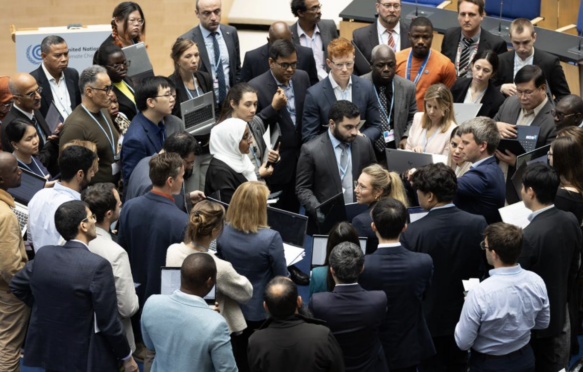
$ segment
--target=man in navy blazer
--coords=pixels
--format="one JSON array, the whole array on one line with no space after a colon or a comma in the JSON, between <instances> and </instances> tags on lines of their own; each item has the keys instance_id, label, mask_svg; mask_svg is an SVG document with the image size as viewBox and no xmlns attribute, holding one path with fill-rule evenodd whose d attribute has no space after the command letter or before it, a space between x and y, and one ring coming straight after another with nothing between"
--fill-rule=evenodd
<instances>
[{"instance_id":1,"label":"man in navy blazer","mask_svg":"<svg viewBox=\"0 0 583 372\"><path fill-rule=\"evenodd\" d=\"M33 309L26 340L24 362L24 366L44 368L49 371L92 372L105 371L117 371L122 360L126 371L139 371L134 360L121 322L118 315L115 284L111 264L105 259L90 252L87 244L96 237L95 216L85 203L80 201L70 201L60 205L55 214L55 222L58 231L67 242L64 246L46 246L36 254L35 258L13 277L10 283L11 292Z\"/></svg>"},{"instance_id":2,"label":"man in navy blazer","mask_svg":"<svg viewBox=\"0 0 583 372\"><path fill-rule=\"evenodd\" d=\"M365 290L383 290L386 294L388 301L384 325L381 332L381 339L390 371L415 372L422 361L435 354L435 350L423 312L423 301L431 284L433 272L433 260L428 254L412 252L399 244L399 238L403 232L407 230L407 211L401 202L391 198L385 198L377 202L371 213L373 220L372 227L381 243L373 254L365 256L365 269L358 281Z\"/></svg>"},{"instance_id":3,"label":"man in navy blazer","mask_svg":"<svg viewBox=\"0 0 583 372\"><path fill-rule=\"evenodd\" d=\"M495 122L491 118L479 117L465 122L459 129L462 140L458 146L465 160L472 163L470 169L461 177L457 181L457 195L454 202L457 207L470 213L484 216L488 224L501 221L498 209L504 207L506 192L504 176L494 157L494 153L500 141L500 134Z\"/></svg>"},{"instance_id":4,"label":"man in navy blazer","mask_svg":"<svg viewBox=\"0 0 583 372\"><path fill-rule=\"evenodd\" d=\"M411 224L401 236L401 244L411 251L429 254L433 260L434 271L432 284L423 302L423 308L437 353L435 357L430 358L421 364L419 371L448 371L467 372L467 352L460 350L455 341L454 334L464 303L462 279L480 278L485 270L484 264L485 258L479 244L483 238L482 233L487 225L484 217L470 214L459 209L452 202L456 194L458 180L453 170L444 164L439 163L422 167L412 175L412 183L416 191L419 203L428 213L425 217Z\"/></svg>"},{"instance_id":5,"label":"man in navy blazer","mask_svg":"<svg viewBox=\"0 0 583 372\"><path fill-rule=\"evenodd\" d=\"M381 121L380 112L373 83L352 74L354 69L355 48L349 41L343 38L332 40L328 46L329 57L326 62L331 71L328 77L322 80L308 90L305 101L303 114L302 141L306 143L325 131L331 106L338 100L349 100L359 108L361 115L360 119L366 121L359 131L373 143L381 134Z\"/></svg>"},{"instance_id":6,"label":"man in navy blazer","mask_svg":"<svg viewBox=\"0 0 583 372\"><path fill-rule=\"evenodd\" d=\"M366 291L358 283L358 278L364 269L364 254L358 245L348 242L344 242L334 247L329 257L330 271L336 285L332 292L315 293L310 300L309 309L316 319L324 320L339 343L343 353L346 371L363 372L388 372L388 368L384 350L379 338L381 327L387 311L387 296L382 290L372 291Z\"/></svg>"},{"instance_id":7,"label":"man in navy blazer","mask_svg":"<svg viewBox=\"0 0 583 372\"><path fill-rule=\"evenodd\" d=\"M175 90L174 85L168 78L160 76L145 78L142 83L138 88L136 95L136 104L140 112L133 119L123 139L121 153L122 176L125 184L127 185L132 172L135 167L142 158L156 154L162 149L166 136L166 128L164 122L164 116L171 115L175 102Z\"/></svg>"}]
</instances>

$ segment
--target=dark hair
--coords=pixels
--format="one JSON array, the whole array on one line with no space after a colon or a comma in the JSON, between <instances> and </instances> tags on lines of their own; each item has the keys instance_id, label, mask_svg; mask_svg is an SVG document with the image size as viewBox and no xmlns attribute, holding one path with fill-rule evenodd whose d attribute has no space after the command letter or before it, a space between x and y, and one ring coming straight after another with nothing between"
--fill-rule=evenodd
<instances>
[{"instance_id":1,"label":"dark hair","mask_svg":"<svg viewBox=\"0 0 583 372\"><path fill-rule=\"evenodd\" d=\"M148 109L147 102L148 99L156 99L160 88L164 89L171 88L171 90L175 90L174 84L167 78L163 76L155 76L153 77L147 77L141 80L141 84L137 87L135 99L136 106L140 112L146 111Z\"/></svg>"},{"instance_id":2,"label":"dark hair","mask_svg":"<svg viewBox=\"0 0 583 372\"><path fill-rule=\"evenodd\" d=\"M198 291L204 289L206 283L209 278L213 278L213 281L216 281L216 276L217 270L215 261L209 254L203 253L194 253L187 256L184 260L181 266L181 286L192 291Z\"/></svg>"},{"instance_id":3,"label":"dark hair","mask_svg":"<svg viewBox=\"0 0 583 372\"><path fill-rule=\"evenodd\" d=\"M521 253L523 244L523 230L519 227L501 222L488 225L484 231L484 237L488 239L488 249L496 252L502 262L507 265L516 264Z\"/></svg>"},{"instance_id":4,"label":"dark hair","mask_svg":"<svg viewBox=\"0 0 583 372\"><path fill-rule=\"evenodd\" d=\"M144 22L141 28L141 34L146 34L146 20L143 12L139 4L132 2L123 2L118 4L114 10L112 15L112 19L111 23L115 40L118 32L116 22L115 24L115 19L123 19L124 23L124 30L128 31L128 22L130 14L135 11L139 11L140 15ZM142 40L139 35L138 37L138 42Z\"/></svg>"},{"instance_id":5,"label":"dark hair","mask_svg":"<svg viewBox=\"0 0 583 372\"><path fill-rule=\"evenodd\" d=\"M333 226L329 233L327 243L326 252L326 256L324 265L329 266L329 257L331 252L333 248L341 243L346 242L350 242L359 245L360 243L358 233L356 229L349 223L345 221L340 222ZM328 269L327 274L326 282L328 291L332 291L335 287L335 283L333 279L329 270Z\"/></svg>"},{"instance_id":6,"label":"dark hair","mask_svg":"<svg viewBox=\"0 0 583 372\"><path fill-rule=\"evenodd\" d=\"M401 202L392 198L383 198L376 203L371 212L371 215L376 228L382 239L394 239L398 238L407 222L407 210Z\"/></svg>"},{"instance_id":7,"label":"dark hair","mask_svg":"<svg viewBox=\"0 0 583 372\"><path fill-rule=\"evenodd\" d=\"M57 232L67 241L74 239L79 233L79 226L81 222L87 218L87 213L86 209L88 206L85 202L75 200L66 202L60 205L56 211L54 216L54 220Z\"/></svg>"},{"instance_id":8,"label":"dark hair","mask_svg":"<svg viewBox=\"0 0 583 372\"><path fill-rule=\"evenodd\" d=\"M424 17L418 17L414 19L413 19L410 25L410 30L411 30L415 27L430 27L431 31L433 31L433 25L431 21L428 18Z\"/></svg>"},{"instance_id":9,"label":"dark hair","mask_svg":"<svg viewBox=\"0 0 583 372\"><path fill-rule=\"evenodd\" d=\"M305 4L305 0L292 0L291 3L291 10L294 16L296 17L300 16L298 15L298 11L302 11L303 12L307 11L307 8Z\"/></svg>"},{"instance_id":10,"label":"dark hair","mask_svg":"<svg viewBox=\"0 0 583 372\"><path fill-rule=\"evenodd\" d=\"M291 56L292 54L297 53L296 48L292 42L288 40L284 39L279 39L272 43L269 48L269 58L276 62L279 57L287 58Z\"/></svg>"},{"instance_id":11,"label":"dark hair","mask_svg":"<svg viewBox=\"0 0 583 372\"><path fill-rule=\"evenodd\" d=\"M113 192L116 186L112 183L97 183L97 184L90 186L81 193L81 200L84 201L95 216L98 223L104 222L105 214L109 211L114 211L117 206L117 201Z\"/></svg>"},{"instance_id":12,"label":"dark hair","mask_svg":"<svg viewBox=\"0 0 583 372\"><path fill-rule=\"evenodd\" d=\"M457 127L454 127L451 133L450 137L450 141L456 136L460 136L459 131L459 126L455 126Z\"/></svg>"},{"instance_id":13,"label":"dark hair","mask_svg":"<svg viewBox=\"0 0 583 372\"><path fill-rule=\"evenodd\" d=\"M50 52L50 48L52 45L56 45L60 44L65 43L65 40L61 37L57 35L49 35L42 40L41 45L41 52L48 54Z\"/></svg>"},{"instance_id":14,"label":"dark hair","mask_svg":"<svg viewBox=\"0 0 583 372\"><path fill-rule=\"evenodd\" d=\"M353 119L360 116L360 112L357 106L353 103L349 101L345 100L339 100L332 105L329 111L329 117L335 124L339 124L345 118Z\"/></svg>"},{"instance_id":15,"label":"dark hair","mask_svg":"<svg viewBox=\"0 0 583 372\"><path fill-rule=\"evenodd\" d=\"M466 2L468 2L477 5L479 8L479 15L483 15L484 13L484 9L485 3L484 5L484 0L459 0L457 8L459 14L459 11L461 3Z\"/></svg>"},{"instance_id":16,"label":"dark hair","mask_svg":"<svg viewBox=\"0 0 583 372\"><path fill-rule=\"evenodd\" d=\"M186 132L176 132L167 138L163 144L163 148L165 152L176 153L183 159L187 158L189 154L194 152L195 155L200 155L202 152L202 147L194 137L194 136Z\"/></svg>"},{"instance_id":17,"label":"dark hair","mask_svg":"<svg viewBox=\"0 0 583 372\"><path fill-rule=\"evenodd\" d=\"M94 63L103 67L107 66L109 63L109 58L113 55L117 53L121 53L125 55L121 47L115 44L111 43L103 43L98 50L94 56Z\"/></svg>"},{"instance_id":18,"label":"dark hair","mask_svg":"<svg viewBox=\"0 0 583 372\"><path fill-rule=\"evenodd\" d=\"M181 56L190 48L195 45L198 46L193 40L185 38L179 37L175 42L172 47L170 56L174 62L176 71L177 69L177 63Z\"/></svg>"},{"instance_id":19,"label":"dark hair","mask_svg":"<svg viewBox=\"0 0 583 372\"><path fill-rule=\"evenodd\" d=\"M168 178L176 178L183 166L183 160L177 153L167 152L154 155L149 162L149 175L153 186L162 187L165 185Z\"/></svg>"},{"instance_id":20,"label":"dark hair","mask_svg":"<svg viewBox=\"0 0 583 372\"><path fill-rule=\"evenodd\" d=\"M253 93L257 94L257 90L249 84L245 82L243 82L235 85L229 89L224 102L219 119L216 123L219 123L227 119L232 113L234 111L230 104L231 100L238 106L245 93Z\"/></svg>"},{"instance_id":21,"label":"dark hair","mask_svg":"<svg viewBox=\"0 0 583 372\"><path fill-rule=\"evenodd\" d=\"M425 193L432 192L439 202L452 202L457 193L457 178L452 168L442 163L436 163L424 166L418 169L412 176L412 180L411 181L414 189Z\"/></svg>"},{"instance_id":22,"label":"dark hair","mask_svg":"<svg viewBox=\"0 0 583 372\"><path fill-rule=\"evenodd\" d=\"M473 64L477 61L481 59L485 59L487 61L492 65L492 76L491 78L497 74L499 67L499 60L498 56L494 51L490 50L482 50L484 51L479 51L474 57L471 62ZM474 3L472 2L474 1L466 0L462 0L465 1ZM476 1L480 1L482 0L478 0ZM483 1L482 4L483 6Z\"/></svg>"},{"instance_id":23,"label":"dark hair","mask_svg":"<svg viewBox=\"0 0 583 372\"><path fill-rule=\"evenodd\" d=\"M553 157L553 167L556 172L562 186L570 186L576 188L581 193L583 193L583 172L581 172L581 161L583 158L583 148L576 138L569 136L564 136L556 138L551 144L551 146Z\"/></svg>"},{"instance_id":24,"label":"dark hair","mask_svg":"<svg viewBox=\"0 0 583 372\"><path fill-rule=\"evenodd\" d=\"M522 183L525 190L531 187L538 202L544 205L552 204L554 202L558 187L559 187L559 180L555 171L547 165L542 163L535 163L528 165L522 179Z\"/></svg>"},{"instance_id":25,"label":"dark hair","mask_svg":"<svg viewBox=\"0 0 583 372\"><path fill-rule=\"evenodd\" d=\"M359 276L362 271L364 264L364 255L359 245L348 242L343 242L336 246L332 251L330 255L330 267L334 270L336 278L343 283L353 283L357 282Z\"/></svg>"},{"instance_id":26,"label":"dark hair","mask_svg":"<svg viewBox=\"0 0 583 372\"><path fill-rule=\"evenodd\" d=\"M66 182L72 180L80 169L87 175L88 171L93 167L95 159L97 158L97 154L85 147L74 145L73 146L69 146L63 149L59 157L58 163L61 174L61 179Z\"/></svg>"},{"instance_id":27,"label":"dark hair","mask_svg":"<svg viewBox=\"0 0 583 372\"><path fill-rule=\"evenodd\" d=\"M13 142L17 143L20 142L25 135L27 128L30 126L34 127L33 124L23 119L16 119L6 124L5 130L5 134L9 142Z\"/></svg>"},{"instance_id":28,"label":"dark hair","mask_svg":"<svg viewBox=\"0 0 583 372\"><path fill-rule=\"evenodd\" d=\"M521 84L531 82L529 81L534 81L535 87L538 88L545 84L546 84L546 78L541 68L535 65L528 65L521 68L516 74L514 80L514 84Z\"/></svg>"},{"instance_id":29,"label":"dark hair","mask_svg":"<svg viewBox=\"0 0 583 372\"><path fill-rule=\"evenodd\" d=\"M264 300L269 312L270 316L276 319L285 319L294 315L297 308L297 302L298 294L297 287L289 278L281 276L276 276L266 286L264 294ZM278 287L277 289L273 287Z\"/></svg>"},{"instance_id":30,"label":"dark hair","mask_svg":"<svg viewBox=\"0 0 583 372\"><path fill-rule=\"evenodd\" d=\"M563 102L563 100L567 106L571 109L573 113L578 113L582 115L583 117L583 100L582 98L576 95L571 94L569 95L565 96L558 102Z\"/></svg>"}]
</instances>

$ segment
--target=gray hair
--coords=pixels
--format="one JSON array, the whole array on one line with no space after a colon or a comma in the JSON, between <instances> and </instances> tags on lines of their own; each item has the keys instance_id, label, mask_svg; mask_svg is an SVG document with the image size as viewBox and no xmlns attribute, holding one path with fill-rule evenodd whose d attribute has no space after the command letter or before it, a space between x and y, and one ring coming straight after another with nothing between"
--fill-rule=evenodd
<instances>
[{"instance_id":1,"label":"gray hair","mask_svg":"<svg viewBox=\"0 0 583 372\"><path fill-rule=\"evenodd\" d=\"M377 52L383 49L385 49L389 50L391 54L395 57L395 53L394 51L389 45L385 44L379 44L372 49L371 56L371 61L369 62L373 63L375 59L375 54L376 56Z\"/></svg>"},{"instance_id":2,"label":"gray hair","mask_svg":"<svg viewBox=\"0 0 583 372\"><path fill-rule=\"evenodd\" d=\"M44 38L41 43L41 52L48 54L50 51L50 46L65 43L65 40L61 37L57 35L51 35Z\"/></svg>"},{"instance_id":3,"label":"gray hair","mask_svg":"<svg viewBox=\"0 0 583 372\"><path fill-rule=\"evenodd\" d=\"M97 79L97 75L104 73L107 74L106 68L98 65L94 65L87 68L80 74L79 81L79 87L83 96L85 93L85 87L89 84L94 83Z\"/></svg>"},{"instance_id":4,"label":"gray hair","mask_svg":"<svg viewBox=\"0 0 583 372\"><path fill-rule=\"evenodd\" d=\"M459 128L458 133L460 136L464 134L472 134L476 143L479 144L486 142L487 144L487 153L490 155L494 153L501 139L501 137L495 121L493 119L486 117L477 117L464 122Z\"/></svg>"},{"instance_id":5,"label":"gray hair","mask_svg":"<svg viewBox=\"0 0 583 372\"><path fill-rule=\"evenodd\" d=\"M338 280L344 283L356 283L364 265L364 254L359 246L350 242L343 242L334 247L330 254L329 261L330 267L334 268L335 275Z\"/></svg>"}]
</instances>

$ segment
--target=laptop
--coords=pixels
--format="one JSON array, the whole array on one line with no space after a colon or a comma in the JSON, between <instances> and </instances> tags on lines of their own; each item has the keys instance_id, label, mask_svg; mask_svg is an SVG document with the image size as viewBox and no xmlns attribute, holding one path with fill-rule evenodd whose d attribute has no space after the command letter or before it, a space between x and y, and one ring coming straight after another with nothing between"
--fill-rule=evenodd
<instances>
[{"instance_id":1,"label":"laptop","mask_svg":"<svg viewBox=\"0 0 583 372\"><path fill-rule=\"evenodd\" d=\"M22 236L24 236L27 228L28 216L28 204L34 195L45 187L46 179L31 172L21 168L21 187L8 189L7 192L15 199L15 207L14 211L19 221Z\"/></svg>"},{"instance_id":2,"label":"laptop","mask_svg":"<svg viewBox=\"0 0 583 372\"><path fill-rule=\"evenodd\" d=\"M408 208L408 214L407 223L409 224L417 221L421 219L426 216L429 212L421 207L410 207L412 208Z\"/></svg>"},{"instance_id":3,"label":"laptop","mask_svg":"<svg viewBox=\"0 0 583 372\"><path fill-rule=\"evenodd\" d=\"M311 267L321 266L325 265L326 255L326 251L328 240L328 235L318 235L313 235L312 248ZM359 245L362 250L363 254L366 254L366 250L367 242L368 238L364 237L359 237Z\"/></svg>"},{"instance_id":4,"label":"laptop","mask_svg":"<svg viewBox=\"0 0 583 372\"><path fill-rule=\"evenodd\" d=\"M286 265L290 266L302 260L305 254L304 244L307 231L308 217L298 214L267 206L267 222L271 229L279 232L284 244L284 253L286 261Z\"/></svg>"},{"instance_id":5,"label":"laptop","mask_svg":"<svg viewBox=\"0 0 583 372\"><path fill-rule=\"evenodd\" d=\"M535 150L540 131L540 127L536 126L532 126L516 125L517 137L509 139L505 138L501 139L497 149L502 152L508 150L517 156Z\"/></svg>"},{"instance_id":6,"label":"laptop","mask_svg":"<svg viewBox=\"0 0 583 372\"><path fill-rule=\"evenodd\" d=\"M456 122L460 125L465 122L476 117L478 113L482 106L481 102L476 104L474 103L453 103Z\"/></svg>"},{"instance_id":7,"label":"laptop","mask_svg":"<svg viewBox=\"0 0 583 372\"><path fill-rule=\"evenodd\" d=\"M315 208L316 214L316 223L319 233L327 235L334 226L339 222L348 221L346 211L344 199L344 194L341 192L325 201Z\"/></svg>"},{"instance_id":8,"label":"laptop","mask_svg":"<svg viewBox=\"0 0 583 372\"><path fill-rule=\"evenodd\" d=\"M210 133L212 127L215 123L215 102L213 92L207 92L205 94L183 102L180 105L181 116L185 124L185 130L189 133L195 135L202 135Z\"/></svg>"},{"instance_id":9,"label":"laptop","mask_svg":"<svg viewBox=\"0 0 583 372\"><path fill-rule=\"evenodd\" d=\"M127 76L130 77L136 87L140 85L142 80L147 77L154 77L153 67L149 58L145 44L142 42L122 48L128 64Z\"/></svg>"},{"instance_id":10,"label":"laptop","mask_svg":"<svg viewBox=\"0 0 583 372\"><path fill-rule=\"evenodd\" d=\"M522 178L529 164L540 162L547 164L548 162L548 158L547 154L550 149L550 145L546 145L527 153L517 156L515 172L511 178L512 186L513 184L513 190L507 189L507 200L509 204L513 204L522 200L521 189L522 191Z\"/></svg>"},{"instance_id":11,"label":"laptop","mask_svg":"<svg viewBox=\"0 0 583 372\"><path fill-rule=\"evenodd\" d=\"M393 149L387 148L386 151L387 167L389 171L401 174L413 168L417 168L434 163L432 154L426 153L418 153L406 150Z\"/></svg>"},{"instance_id":12,"label":"laptop","mask_svg":"<svg viewBox=\"0 0 583 372\"><path fill-rule=\"evenodd\" d=\"M220 190L218 190L213 193L206 196L206 199L209 201L215 202L221 204L227 211L229 204L227 203L222 201L221 199L221 195Z\"/></svg>"},{"instance_id":13,"label":"laptop","mask_svg":"<svg viewBox=\"0 0 583 372\"><path fill-rule=\"evenodd\" d=\"M175 290L179 289L181 284L180 267L161 267L161 295L171 295ZM216 285L211 290L203 299L210 305L214 305L216 298Z\"/></svg>"}]
</instances>

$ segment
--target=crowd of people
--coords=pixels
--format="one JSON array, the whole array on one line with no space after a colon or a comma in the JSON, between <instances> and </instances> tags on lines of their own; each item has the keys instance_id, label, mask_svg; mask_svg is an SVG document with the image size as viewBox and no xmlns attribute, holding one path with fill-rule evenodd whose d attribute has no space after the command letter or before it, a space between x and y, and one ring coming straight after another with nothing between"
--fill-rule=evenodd
<instances>
[{"instance_id":1,"label":"crowd of people","mask_svg":"<svg viewBox=\"0 0 583 372\"><path fill-rule=\"evenodd\" d=\"M292 27L281 21L270 25L268 43L246 53L242 65L237 28L221 23L221 0L196 0L195 13L200 23L167 47L176 69L169 77L153 76L137 81L129 77L124 47L146 41L146 17L138 3L122 2L112 11L112 33L95 53L92 66L80 71L68 67L69 52L66 40L53 34L41 43L42 64L35 71L0 77L0 371L20 371L20 364L52 371L137 371L140 360L146 371L214 371L495 372L555 372L569 368L570 354L577 354L582 327L581 264L583 209L583 100L571 94L558 58L535 47L536 33L531 21L517 18L510 25L511 52L503 39L482 28L484 0L458 0L458 22L446 31L440 51L432 47L434 28L429 18L401 19L401 0L376 0L377 21L354 32L352 42L340 37L333 20L324 20L319 0L291 0L291 11L298 20ZM268 224L267 201L274 192L279 195L272 207L308 217L308 235L319 232L327 235L325 262L306 273L286 261L283 236ZM189 134L181 117L180 104L205 94L212 94L217 121L207 133ZM515 139L521 126L539 127L536 148L549 145L547 156L520 169L516 154L498 147L502 139ZM364 211L321 232L319 205L341 194L345 204L361 203ZM442 155L448 159L399 174L388 167L390 149ZM520 175L519 199L531 213L525 228L503 222L499 210L509 203L515 174ZM21 202L12 197L25 174L45 183L26 203L27 223L22 226L15 212ZM162 268L180 269L180 280L172 294L162 294ZM454 104L482 104L476 117L457 123ZM408 207L420 207L428 214L412 222ZM474 278L481 282L468 292L462 281ZM309 298L298 295L298 286L309 286ZM280 140L270 145L268 133L280 133ZM357 63L356 55L363 55L369 64Z\"/></svg>"}]
</instances>

